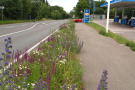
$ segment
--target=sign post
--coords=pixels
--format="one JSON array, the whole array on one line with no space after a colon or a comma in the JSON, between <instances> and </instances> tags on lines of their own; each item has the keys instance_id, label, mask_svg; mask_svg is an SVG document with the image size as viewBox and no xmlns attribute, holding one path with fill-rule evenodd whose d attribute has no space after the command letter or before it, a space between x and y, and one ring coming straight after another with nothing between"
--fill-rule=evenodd
<instances>
[{"instance_id":1,"label":"sign post","mask_svg":"<svg viewBox=\"0 0 135 90\"><path fill-rule=\"evenodd\" d=\"M2 22L3 20L3 12L4 6L0 6L0 8L2 11Z\"/></svg>"},{"instance_id":2,"label":"sign post","mask_svg":"<svg viewBox=\"0 0 135 90\"><path fill-rule=\"evenodd\" d=\"M108 0L108 4L107 13L107 18L106 29L106 33L108 33L109 22L109 18L110 8L110 0Z\"/></svg>"},{"instance_id":3,"label":"sign post","mask_svg":"<svg viewBox=\"0 0 135 90\"><path fill-rule=\"evenodd\" d=\"M85 9L84 12L84 23L89 23L90 11L89 9Z\"/></svg>"}]
</instances>

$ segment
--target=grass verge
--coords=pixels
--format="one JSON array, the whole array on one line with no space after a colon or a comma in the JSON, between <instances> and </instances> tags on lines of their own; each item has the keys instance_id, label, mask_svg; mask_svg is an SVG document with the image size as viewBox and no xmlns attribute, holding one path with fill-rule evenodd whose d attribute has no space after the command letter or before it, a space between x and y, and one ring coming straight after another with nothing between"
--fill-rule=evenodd
<instances>
[{"instance_id":1,"label":"grass verge","mask_svg":"<svg viewBox=\"0 0 135 90\"><path fill-rule=\"evenodd\" d=\"M0 25L5 24L9 24L18 23L31 22L35 22L35 20L8 20L9 21L0 21ZM53 20L51 19L44 18L40 20L36 20L37 21L42 21L49 20Z\"/></svg>"},{"instance_id":2,"label":"grass verge","mask_svg":"<svg viewBox=\"0 0 135 90\"><path fill-rule=\"evenodd\" d=\"M75 26L72 20L70 22L60 27L61 29L48 38L46 42L41 43L37 50L29 54L26 53L21 59L19 58L20 52L19 52L14 56L17 60L16 64L11 65L11 67L5 71L3 69L0 79L0 89L3 90L83 90L83 86L81 78L82 76L82 69L79 61L77 57L78 53L84 43L78 41L80 40L76 37L75 32ZM11 53L8 48L12 46L10 46L11 40L11 38L5 39L6 40L4 41L9 43L6 44L7 49L5 54L3 53L4 56L8 56L5 65L7 65L10 58L9 56L9 52Z\"/></svg>"},{"instance_id":3,"label":"grass verge","mask_svg":"<svg viewBox=\"0 0 135 90\"><path fill-rule=\"evenodd\" d=\"M107 33L106 34L106 29L103 27L93 22L89 22L91 23L86 24L90 26L99 32L99 34L109 37L113 39L119 43L121 44L125 44L127 46L131 48L131 50L135 51L135 42L129 40L125 38L124 37L114 33L110 31Z\"/></svg>"}]
</instances>

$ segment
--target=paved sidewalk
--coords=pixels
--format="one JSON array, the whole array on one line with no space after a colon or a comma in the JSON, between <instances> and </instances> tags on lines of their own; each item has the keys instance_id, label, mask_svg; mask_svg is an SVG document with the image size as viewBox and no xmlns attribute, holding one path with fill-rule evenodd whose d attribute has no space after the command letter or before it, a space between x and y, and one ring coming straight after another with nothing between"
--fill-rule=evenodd
<instances>
[{"instance_id":1,"label":"paved sidewalk","mask_svg":"<svg viewBox=\"0 0 135 90\"><path fill-rule=\"evenodd\" d=\"M76 23L76 28L75 26L77 36L81 39L80 40L84 42L84 45L79 55L79 57L81 60L80 62L82 63L84 71L83 79L85 82L85 90L96 90L98 85L101 78L102 73L104 69L107 69L108 71L108 90L135 90L135 52L132 51L127 47L123 45L119 44L111 38L100 35L97 31L93 30L92 28L88 26L83 23Z\"/></svg>"}]
</instances>

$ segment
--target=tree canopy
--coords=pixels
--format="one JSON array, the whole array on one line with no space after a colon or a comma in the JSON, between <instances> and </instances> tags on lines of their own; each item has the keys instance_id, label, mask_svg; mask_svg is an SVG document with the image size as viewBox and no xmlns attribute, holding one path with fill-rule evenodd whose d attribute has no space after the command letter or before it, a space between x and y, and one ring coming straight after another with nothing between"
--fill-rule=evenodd
<instances>
[{"instance_id":1,"label":"tree canopy","mask_svg":"<svg viewBox=\"0 0 135 90\"><path fill-rule=\"evenodd\" d=\"M47 0L0 0L0 6L4 6L6 8L2 11L4 11L4 20L16 20L31 19L38 19L47 18L60 19L69 18L69 17L66 13L62 7L58 6L50 6L50 5ZM54 18L54 17L58 16L54 14L58 14L60 16L56 18ZM0 11L0 15L1 17L1 13Z\"/></svg>"}]
</instances>

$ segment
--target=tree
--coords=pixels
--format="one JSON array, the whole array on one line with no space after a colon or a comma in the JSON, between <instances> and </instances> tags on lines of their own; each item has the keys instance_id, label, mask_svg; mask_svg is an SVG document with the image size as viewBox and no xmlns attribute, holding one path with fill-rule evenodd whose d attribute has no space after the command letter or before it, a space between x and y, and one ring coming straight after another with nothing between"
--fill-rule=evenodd
<instances>
[{"instance_id":1,"label":"tree","mask_svg":"<svg viewBox=\"0 0 135 90\"><path fill-rule=\"evenodd\" d=\"M5 6L4 12L4 16L9 19L15 19L13 20L21 19L22 7L22 0L11 0L13 1L9 0L4 0L3 2L4 8Z\"/></svg>"},{"instance_id":2,"label":"tree","mask_svg":"<svg viewBox=\"0 0 135 90\"><path fill-rule=\"evenodd\" d=\"M75 15L80 18L83 18L83 13L80 12L85 10L83 9L89 9L89 6L85 0L80 0L77 4L75 10Z\"/></svg>"},{"instance_id":3,"label":"tree","mask_svg":"<svg viewBox=\"0 0 135 90\"><path fill-rule=\"evenodd\" d=\"M96 14L104 14L104 12L103 8L97 7L95 12L93 13Z\"/></svg>"},{"instance_id":4,"label":"tree","mask_svg":"<svg viewBox=\"0 0 135 90\"><path fill-rule=\"evenodd\" d=\"M22 7L23 5L22 10L22 19L29 19L30 18L32 5L30 1L31 0L22 0Z\"/></svg>"},{"instance_id":5,"label":"tree","mask_svg":"<svg viewBox=\"0 0 135 90\"><path fill-rule=\"evenodd\" d=\"M52 10L51 16L52 18L57 20L58 19L62 18L62 16L60 12L61 11L55 10L53 12Z\"/></svg>"}]
</instances>

